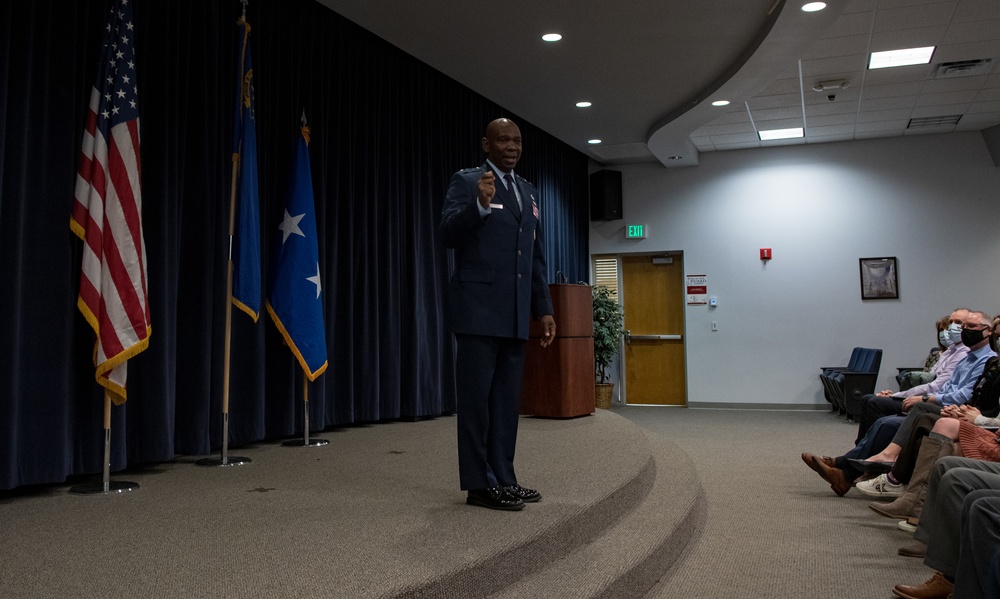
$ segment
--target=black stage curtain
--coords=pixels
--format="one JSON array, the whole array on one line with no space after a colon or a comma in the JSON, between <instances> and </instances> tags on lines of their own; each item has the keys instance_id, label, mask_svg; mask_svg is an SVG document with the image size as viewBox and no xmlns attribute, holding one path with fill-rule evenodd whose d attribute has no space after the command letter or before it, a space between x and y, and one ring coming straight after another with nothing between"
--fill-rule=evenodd
<instances>
[{"instance_id":1,"label":"black stage curtain","mask_svg":"<svg viewBox=\"0 0 1000 599\"><path fill-rule=\"evenodd\" d=\"M312 128L311 158L317 209L330 368L309 388L312 429L391 419L417 419L451 413L455 410L452 339L444 332L443 306L450 259L435 231L447 183L452 172L484 161L478 141L490 119L507 115L520 123L526 148L520 172L539 186L551 280L560 271L572 281L588 279L587 157L311 0L253 0L249 10L257 99L263 275L265 282L282 214L300 115L304 109ZM93 335L76 308L81 245L68 226L86 108L110 0L4 2L0 10L0 117L4 126L0 141L0 344L0 489L62 481L73 475L101 472L103 455L102 392L93 380ZM167 460L180 455L208 455L221 446L226 263L238 2L133 0L141 122L142 188L152 328L150 348L129 362L128 403L112 410L112 469ZM265 312L256 324L238 310L233 314L230 407L231 446L302 434L302 372Z\"/></svg>"}]
</instances>

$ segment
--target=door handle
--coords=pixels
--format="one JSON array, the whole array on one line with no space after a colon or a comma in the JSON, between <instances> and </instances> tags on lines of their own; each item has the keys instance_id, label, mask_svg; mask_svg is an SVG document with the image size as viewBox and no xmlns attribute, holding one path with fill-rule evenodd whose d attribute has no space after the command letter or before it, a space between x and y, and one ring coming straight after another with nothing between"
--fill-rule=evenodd
<instances>
[{"instance_id":1,"label":"door handle","mask_svg":"<svg viewBox=\"0 0 1000 599\"><path fill-rule=\"evenodd\" d=\"M631 339L642 340L678 340L682 339L682 335L632 335L628 334L627 338Z\"/></svg>"},{"instance_id":2,"label":"door handle","mask_svg":"<svg viewBox=\"0 0 1000 599\"><path fill-rule=\"evenodd\" d=\"M625 344L629 344L631 340L631 335L630 330L625 329L624 334L624 338Z\"/></svg>"}]
</instances>

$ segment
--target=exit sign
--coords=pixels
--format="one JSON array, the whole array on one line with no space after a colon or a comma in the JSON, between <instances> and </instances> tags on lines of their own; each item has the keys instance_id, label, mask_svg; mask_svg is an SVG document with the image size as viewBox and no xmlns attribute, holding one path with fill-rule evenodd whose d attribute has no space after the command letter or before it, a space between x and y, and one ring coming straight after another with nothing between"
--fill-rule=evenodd
<instances>
[{"instance_id":1,"label":"exit sign","mask_svg":"<svg viewBox=\"0 0 1000 599\"><path fill-rule=\"evenodd\" d=\"M626 225L626 239L645 239L647 230L645 224L635 224L631 225Z\"/></svg>"}]
</instances>

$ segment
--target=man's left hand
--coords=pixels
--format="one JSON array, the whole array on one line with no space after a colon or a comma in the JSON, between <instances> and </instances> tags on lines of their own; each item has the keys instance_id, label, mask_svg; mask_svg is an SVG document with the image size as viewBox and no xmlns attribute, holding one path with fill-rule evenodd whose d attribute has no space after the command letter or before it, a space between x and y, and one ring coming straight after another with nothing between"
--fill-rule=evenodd
<instances>
[{"instance_id":1,"label":"man's left hand","mask_svg":"<svg viewBox=\"0 0 1000 599\"><path fill-rule=\"evenodd\" d=\"M902 412L907 412L914 405L923 401L921 396L912 396L903 400L902 407Z\"/></svg>"},{"instance_id":2,"label":"man's left hand","mask_svg":"<svg viewBox=\"0 0 1000 599\"><path fill-rule=\"evenodd\" d=\"M541 347L547 347L551 344L555 337L556 327L555 321L552 315L545 315L541 317L540 322L542 326L542 332Z\"/></svg>"}]
</instances>

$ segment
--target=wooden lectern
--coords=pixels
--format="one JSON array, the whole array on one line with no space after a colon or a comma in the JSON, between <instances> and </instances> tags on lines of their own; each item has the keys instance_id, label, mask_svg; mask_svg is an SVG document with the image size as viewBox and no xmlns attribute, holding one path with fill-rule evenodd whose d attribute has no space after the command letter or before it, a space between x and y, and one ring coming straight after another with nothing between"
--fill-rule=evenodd
<instances>
[{"instance_id":1,"label":"wooden lectern","mask_svg":"<svg viewBox=\"0 0 1000 599\"><path fill-rule=\"evenodd\" d=\"M551 284L550 289L556 326L556 337L547 349L540 346L542 331L538 322L532 322L527 345L521 410L521 414L545 417L572 417L590 414L595 411L595 383L593 341L593 307L591 286L579 284Z\"/></svg>"}]
</instances>

